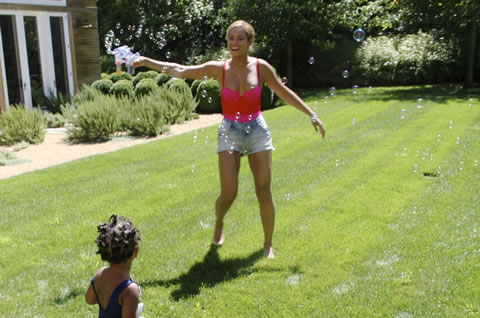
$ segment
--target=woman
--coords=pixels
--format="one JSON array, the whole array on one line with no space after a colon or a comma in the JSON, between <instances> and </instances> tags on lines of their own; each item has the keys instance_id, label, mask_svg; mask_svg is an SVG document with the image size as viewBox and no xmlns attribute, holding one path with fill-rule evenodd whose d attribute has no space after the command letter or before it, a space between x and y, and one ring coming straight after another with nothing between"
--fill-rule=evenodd
<instances>
[{"instance_id":1,"label":"woman","mask_svg":"<svg viewBox=\"0 0 480 318\"><path fill-rule=\"evenodd\" d=\"M144 57L136 58L135 66L144 66L158 71L162 71L174 77L197 79L208 77L214 77L221 85L221 100L224 119L219 128L218 143L218 156L221 191L215 205L216 215L216 223L212 242L217 245L222 245L224 241L223 228L224 217L236 198L238 187L238 177L240 166L240 159L243 153L248 155L249 164L253 175L264 233L264 255L268 258L275 258L272 244L275 216L275 209L271 189L272 140L267 126L260 111L261 88L263 81L285 102L294 106L309 116L316 131L320 131L321 135L325 137L325 128L314 112L305 104L303 100L281 82L271 65L266 61L249 56L248 52L254 40L254 28L245 21L239 20L230 25L226 33L227 45L232 57L225 61L210 61L200 65L188 66L158 61Z\"/></svg>"}]
</instances>

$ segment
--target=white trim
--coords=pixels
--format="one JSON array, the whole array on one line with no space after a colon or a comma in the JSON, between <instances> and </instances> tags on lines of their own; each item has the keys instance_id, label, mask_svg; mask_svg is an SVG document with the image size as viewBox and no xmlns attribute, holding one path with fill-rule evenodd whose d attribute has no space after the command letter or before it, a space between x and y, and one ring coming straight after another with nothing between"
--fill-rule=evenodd
<instances>
[{"instance_id":1,"label":"white trim","mask_svg":"<svg viewBox=\"0 0 480 318\"><path fill-rule=\"evenodd\" d=\"M63 21L64 37L66 62L67 66L68 85L70 97L74 96L74 81L73 74L72 57L72 53L70 43L70 32L69 27L68 18L67 13L63 14Z\"/></svg>"},{"instance_id":2,"label":"white trim","mask_svg":"<svg viewBox=\"0 0 480 318\"><path fill-rule=\"evenodd\" d=\"M42 6L46 5L53 6L61 6L66 7L66 0L0 0L0 3L15 4L20 4L35 5Z\"/></svg>"},{"instance_id":3,"label":"white trim","mask_svg":"<svg viewBox=\"0 0 480 318\"><path fill-rule=\"evenodd\" d=\"M51 91L56 97L57 95L55 81L55 74L54 67L52 67L54 64L52 43L50 27L50 22L48 14L45 12L41 12L36 16L37 20L37 29L40 59L41 63L41 69L43 90L45 96L49 97Z\"/></svg>"},{"instance_id":4,"label":"white trim","mask_svg":"<svg viewBox=\"0 0 480 318\"><path fill-rule=\"evenodd\" d=\"M23 97L23 101L27 109L33 109L32 100L30 80L30 75L28 63L27 52L26 38L24 26L24 14L20 11L15 12L16 35L17 37L19 61L22 80Z\"/></svg>"},{"instance_id":5,"label":"white trim","mask_svg":"<svg viewBox=\"0 0 480 318\"><path fill-rule=\"evenodd\" d=\"M0 29L0 68L2 71L2 78L1 78L3 86L5 100L4 101L7 110L9 108L8 87L7 88L6 74L6 70L4 61L3 46L3 42L1 28Z\"/></svg>"}]
</instances>

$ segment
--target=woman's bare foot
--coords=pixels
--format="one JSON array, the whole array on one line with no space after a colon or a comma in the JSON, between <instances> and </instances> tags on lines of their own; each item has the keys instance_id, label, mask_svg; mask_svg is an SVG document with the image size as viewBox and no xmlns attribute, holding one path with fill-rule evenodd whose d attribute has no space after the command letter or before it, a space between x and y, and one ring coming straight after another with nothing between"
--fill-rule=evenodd
<instances>
[{"instance_id":1,"label":"woman's bare foot","mask_svg":"<svg viewBox=\"0 0 480 318\"><path fill-rule=\"evenodd\" d=\"M266 258L271 259L275 258L274 252L273 251L273 247L271 246L269 247L265 247L264 250L264 255Z\"/></svg>"},{"instance_id":2,"label":"woman's bare foot","mask_svg":"<svg viewBox=\"0 0 480 318\"><path fill-rule=\"evenodd\" d=\"M216 223L214 233L213 240L213 244L219 246L223 245L224 241L223 228L223 223Z\"/></svg>"}]
</instances>

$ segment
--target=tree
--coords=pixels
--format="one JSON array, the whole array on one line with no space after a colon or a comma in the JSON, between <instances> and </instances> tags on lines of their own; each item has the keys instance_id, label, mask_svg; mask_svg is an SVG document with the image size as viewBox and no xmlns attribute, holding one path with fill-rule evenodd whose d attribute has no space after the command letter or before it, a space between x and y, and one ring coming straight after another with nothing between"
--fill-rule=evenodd
<instances>
[{"instance_id":1,"label":"tree","mask_svg":"<svg viewBox=\"0 0 480 318\"><path fill-rule=\"evenodd\" d=\"M319 41L327 35L328 27L328 20L326 12L327 5L325 0L306 0L302 1L270 0L261 1L251 0L238 1L234 0L229 0L226 9L230 22L240 19L245 20L253 25L258 35L256 39L257 44L261 46L273 48L279 47L286 52L286 70L289 86L293 86L293 48L296 42L312 42Z\"/></svg>"},{"instance_id":2,"label":"tree","mask_svg":"<svg viewBox=\"0 0 480 318\"><path fill-rule=\"evenodd\" d=\"M223 37L220 33L220 19L217 13L221 7L222 0L159 0L155 1L149 0L97 0L100 38L103 46L103 40L109 29L122 39L122 44L127 44L135 51L157 58L166 59L170 56L176 60L185 62L189 56L203 54L209 49L219 47L223 42ZM128 25L135 26L137 31L139 25L143 25L143 33L138 38L134 35L130 41L124 39L136 31L127 31ZM156 36L156 32L165 32L166 47L159 46L159 40ZM116 23L120 23L123 34L119 35L120 30L116 30ZM149 34L144 34L148 27ZM153 31L155 35L150 35Z\"/></svg>"},{"instance_id":3,"label":"tree","mask_svg":"<svg viewBox=\"0 0 480 318\"><path fill-rule=\"evenodd\" d=\"M478 24L480 21L480 2L477 0L431 0L418 1L414 0L398 0L398 10L401 17L405 22L405 27L410 31L422 30L434 32L440 37L454 37L459 39L463 47L463 52L466 62L465 82L469 86L473 84L473 78L475 63L475 54L478 38Z\"/></svg>"}]
</instances>

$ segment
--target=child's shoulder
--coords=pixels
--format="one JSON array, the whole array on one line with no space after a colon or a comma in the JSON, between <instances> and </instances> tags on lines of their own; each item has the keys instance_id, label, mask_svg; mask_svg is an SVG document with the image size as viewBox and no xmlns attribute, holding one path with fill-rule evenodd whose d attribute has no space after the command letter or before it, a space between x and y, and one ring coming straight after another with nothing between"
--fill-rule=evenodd
<instances>
[{"instance_id":1,"label":"child's shoulder","mask_svg":"<svg viewBox=\"0 0 480 318\"><path fill-rule=\"evenodd\" d=\"M96 272L94 276L94 278L98 278L101 277L104 272L108 267L106 266L102 266L104 267L99 268Z\"/></svg>"}]
</instances>

